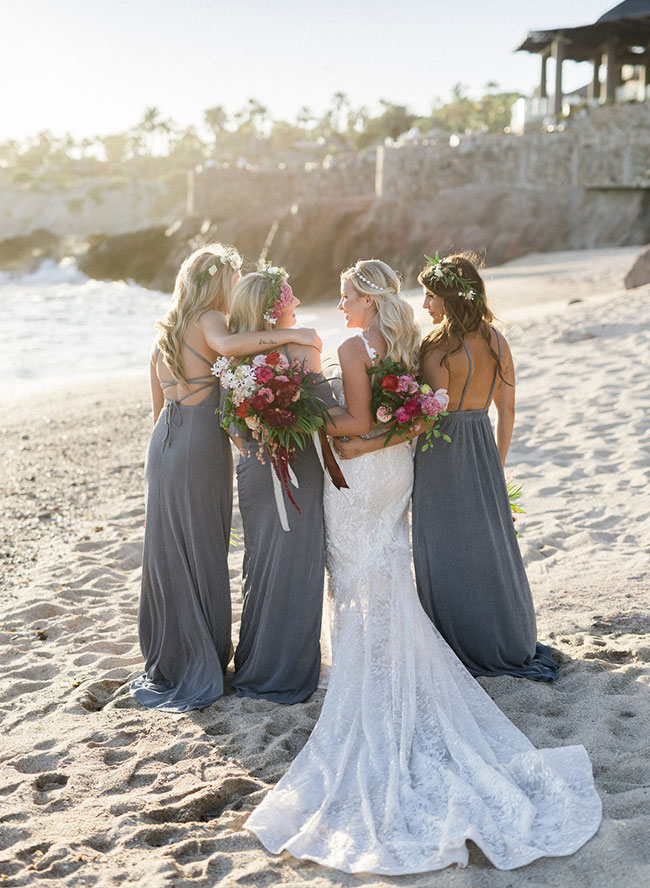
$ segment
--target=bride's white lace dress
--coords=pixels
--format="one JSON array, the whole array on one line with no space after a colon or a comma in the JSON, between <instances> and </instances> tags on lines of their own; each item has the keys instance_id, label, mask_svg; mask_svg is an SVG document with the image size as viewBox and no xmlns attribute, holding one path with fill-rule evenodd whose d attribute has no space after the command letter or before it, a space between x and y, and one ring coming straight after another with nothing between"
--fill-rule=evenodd
<instances>
[{"instance_id":1,"label":"bride's white lace dress","mask_svg":"<svg viewBox=\"0 0 650 888\"><path fill-rule=\"evenodd\" d=\"M544 856L571 855L598 830L602 806L594 787L590 762L583 746L539 750L510 722L460 663L422 610L412 577L407 518L413 468L409 445L398 445L341 464L351 490L337 491L327 478L325 500L328 569L333 606L333 666L321 715L307 743L282 778L245 824L273 854L282 851L348 872L368 872L394 875L434 870L468 861L467 840L472 839L498 869L512 869Z\"/></svg>"}]
</instances>

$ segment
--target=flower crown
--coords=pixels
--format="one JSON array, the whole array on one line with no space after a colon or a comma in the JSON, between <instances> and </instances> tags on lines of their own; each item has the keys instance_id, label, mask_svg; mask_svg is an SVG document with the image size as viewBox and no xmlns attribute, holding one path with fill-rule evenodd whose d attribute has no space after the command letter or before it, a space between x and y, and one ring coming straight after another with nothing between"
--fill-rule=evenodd
<instances>
[{"instance_id":1,"label":"flower crown","mask_svg":"<svg viewBox=\"0 0 650 888\"><path fill-rule=\"evenodd\" d=\"M233 271L239 271L242 266L242 261L240 256L236 252L224 255L214 256L214 261L209 267L198 274L195 281L197 287L202 287L208 280L216 274L219 269L219 264L224 265L229 265Z\"/></svg>"},{"instance_id":2,"label":"flower crown","mask_svg":"<svg viewBox=\"0 0 650 888\"><path fill-rule=\"evenodd\" d=\"M467 300L475 303L481 300L482 295L477 288L476 282L463 277L461 268L454 263L441 260L437 251L435 257L431 258L425 254L425 258L429 264L423 272L423 276L432 277L436 283L441 283L445 288L454 289Z\"/></svg>"},{"instance_id":3,"label":"flower crown","mask_svg":"<svg viewBox=\"0 0 650 888\"><path fill-rule=\"evenodd\" d=\"M265 277L268 285L269 295L265 304L263 315L264 320L274 326L284 309L290 302L293 296L291 288L286 281L288 274L284 268L267 264L259 269L259 273Z\"/></svg>"}]
</instances>

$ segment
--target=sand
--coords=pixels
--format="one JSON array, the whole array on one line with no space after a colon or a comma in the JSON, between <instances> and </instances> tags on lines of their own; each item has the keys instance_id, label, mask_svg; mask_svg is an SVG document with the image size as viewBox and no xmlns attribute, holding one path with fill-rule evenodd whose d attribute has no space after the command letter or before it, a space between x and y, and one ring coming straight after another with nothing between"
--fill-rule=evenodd
<instances>
[{"instance_id":1,"label":"sand","mask_svg":"<svg viewBox=\"0 0 650 888\"><path fill-rule=\"evenodd\" d=\"M635 252L627 249L526 257L487 274L516 359L518 372L518 417L508 466L525 488L519 536L537 606L540 639L553 645L562 664L558 683L548 686L507 677L481 680L501 708L538 747L584 743L592 759L597 786L604 802L604 821L596 837L571 858L542 860L515 872L499 873L473 848L468 868L410 877L349 876L283 855L273 858L242 828L248 813L285 771L318 717L324 691L293 707L226 696L205 710L178 716L146 711L127 694L128 680L142 668L136 630L143 523L143 458L150 426L145 380L119 380L66 387L3 406L0 453L0 601L0 885L139 886L285 885L426 886L481 888L632 886L650 883L650 287L625 293L620 282ZM240 606L238 579L242 546L231 557L236 632Z\"/></svg>"}]
</instances>

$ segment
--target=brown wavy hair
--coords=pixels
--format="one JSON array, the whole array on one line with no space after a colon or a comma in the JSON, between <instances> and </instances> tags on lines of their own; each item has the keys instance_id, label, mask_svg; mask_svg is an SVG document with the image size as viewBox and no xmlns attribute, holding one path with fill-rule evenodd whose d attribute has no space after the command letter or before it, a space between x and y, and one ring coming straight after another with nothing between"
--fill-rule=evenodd
<instances>
[{"instance_id":1,"label":"brown wavy hair","mask_svg":"<svg viewBox=\"0 0 650 888\"><path fill-rule=\"evenodd\" d=\"M500 378L505 382L500 359L491 344L490 326L496 318L487 301L485 284L478 270L482 263L480 257L468 251L463 251L446 256L441 260L443 264L453 266L456 273L471 285L476 295L474 299L469 299L455 286L447 286L435 277L432 264L427 264L418 275L418 282L434 295L443 299L445 316L443 321L422 340L420 355L421 366L428 352L440 346L446 346L446 353L441 359L440 363L449 369L449 357L460 350L466 337L472 333L479 332L485 340L491 355L496 362Z\"/></svg>"}]
</instances>

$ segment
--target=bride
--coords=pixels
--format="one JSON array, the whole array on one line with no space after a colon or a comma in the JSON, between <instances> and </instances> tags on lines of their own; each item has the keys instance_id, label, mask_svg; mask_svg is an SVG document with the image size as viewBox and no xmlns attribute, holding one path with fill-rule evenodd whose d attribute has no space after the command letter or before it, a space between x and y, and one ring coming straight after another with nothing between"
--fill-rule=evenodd
<instances>
[{"instance_id":1,"label":"bride","mask_svg":"<svg viewBox=\"0 0 650 888\"><path fill-rule=\"evenodd\" d=\"M408 532L408 508L413 482L411 447L406 443L367 454L344 464L349 490L338 491L327 482L325 497L327 560L333 606L333 666L320 717L309 739L284 776L245 823L271 853L286 851L344 871L395 875L428 871L468 862L467 839L475 842L498 869L513 869L543 856L571 855L595 833L601 820L601 802L595 790L589 759L583 746L539 750L506 718L454 655L421 608L412 576ZM366 359L343 367L344 393L356 399L363 390L370 401L370 383L365 369L386 356L402 361L411 373L415 368L418 331L394 270L381 261L360 261L342 274L340 307L350 328L359 328Z\"/></svg>"}]
</instances>

